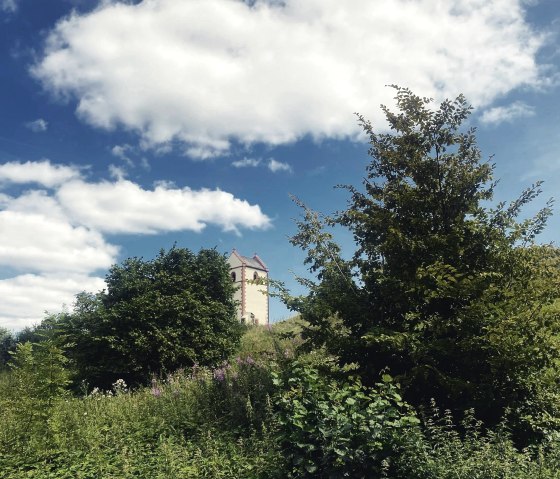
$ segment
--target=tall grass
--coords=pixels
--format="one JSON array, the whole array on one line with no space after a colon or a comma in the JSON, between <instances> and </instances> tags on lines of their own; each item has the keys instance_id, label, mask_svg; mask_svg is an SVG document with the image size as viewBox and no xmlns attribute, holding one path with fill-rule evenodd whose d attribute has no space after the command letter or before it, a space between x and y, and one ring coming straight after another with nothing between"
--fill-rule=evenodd
<instances>
[{"instance_id":1,"label":"tall grass","mask_svg":"<svg viewBox=\"0 0 560 479\"><path fill-rule=\"evenodd\" d=\"M83 397L58 397L46 414L30 415L33 405L27 399L10 397L8 391L12 386L9 375L0 376L0 418L3 426L0 430L0 469L2 478L110 478L237 477L244 478L273 477L279 453L272 438L273 423L270 402L272 387L269 368L247 356L214 369L198 368L187 371L180 371L164 380L154 379L150 386L131 393L123 382L117 382L111 391L93 391Z\"/></svg>"},{"instance_id":2,"label":"tall grass","mask_svg":"<svg viewBox=\"0 0 560 479\"><path fill-rule=\"evenodd\" d=\"M470 416L462 425L454 425L450 415L441 415L435 410L418 425L394 429L401 416L389 416L379 405L383 397L373 396L355 382L340 380L340 374L326 378L326 361L319 351L293 361L299 339L289 336L297 325L294 321L280 326L252 328L248 330L238 356L214 368L195 368L178 372L165 378L154 378L148 386L131 392L123 381L116 382L110 391L84 391L79 397L62 392L48 401L36 396L37 388L30 383L37 378L11 372L0 372L0 479L118 479L137 478L173 479L198 478L281 479L289 477L322 477L317 471L330 471L328 478L359 477L383 477L390 479L560 479L560 443L551 440L532 449L518 450L510 439L506 428L485 432ZM364 466L371 457L357 460L353 456L382 450L384 459L370 468ZM394 430L395 434L382 434L385 427ZM381 439L382 443L369 444L374 436Z\"/></svg>"}]
</instances>

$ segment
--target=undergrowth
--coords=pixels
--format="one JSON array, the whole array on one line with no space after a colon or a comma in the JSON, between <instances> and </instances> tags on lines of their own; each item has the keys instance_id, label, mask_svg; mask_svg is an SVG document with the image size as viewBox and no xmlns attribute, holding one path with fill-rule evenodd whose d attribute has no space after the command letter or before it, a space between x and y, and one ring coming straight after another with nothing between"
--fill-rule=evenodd
<instances>
[{"instance_id":1,"label":"undergrowth","mask_svg":"<svg viewBox=\"0 0 560 479\"><path fill-rule=\"evenodd\" d=\"M189 368L163 378L153 377L147 386L133 391L120 379L110 390L89 389L73 395L68 392L64 360L56 350L22 348L15 354L12 371L0 373L0 478L5 479L215 478L278 479L296 478L479 479L560 479L560 446L553 435L543 442L521 450L514 445L506 426L486 431L470 411L461 424L455 424L450 414L440 413L436 407L421 417L401 399L398 387L386 373L374 388L364 386L353 374L352 366L341 368L321 351L298 355L296 347L301 341L291 333L293 325L285 326L281 334L265 327L250 329L237 356L213 368Z\"/></svg>"}]
</instances>

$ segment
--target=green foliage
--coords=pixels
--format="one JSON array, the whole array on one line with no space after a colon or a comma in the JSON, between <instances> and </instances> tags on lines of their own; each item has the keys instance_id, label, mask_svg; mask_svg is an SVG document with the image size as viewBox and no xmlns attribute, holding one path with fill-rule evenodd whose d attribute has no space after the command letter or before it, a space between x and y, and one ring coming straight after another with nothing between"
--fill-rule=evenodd
<instances>
[{"instance_id":1,"label":"green foliage","mask_svg":"<svg viewBox=\"0 0 560 479\"><path fill-rule=\"evenodd\" d=\"M301 280L309 289L308 297L292 298L284 294L286 301L309 325L303 334L311 347L324 346L344 362L359 362L364 378L370 382L386 367L403 386L406 399L417 405L427 404L431 398L455 413L474 407L487 424L493 424L509 409L518 430L543 432L557 422L558 384L551 379L558 374L560 354L558 313L548 307L560 296L559 250L550 246L535 246L534 241L551 213L550 202L532 218L518 221L521 209L541 193L537 182L509 205L500 203L493 210L483 207L493 195L492 165L482 161L473 129L460 130L471 109L463 97L444 101L436 111L429 108L432 100L416 96L407 89L396 87L397 114L382 106L392 132L377 134L361 115L359 121L370 140L370 161L362 189L346 186L351 195L348 208L328 218L303 206L305 214L291 243L307 251L306 262L318 281ZM356 247L352 257L346 260L328 227L346 227L353 235Z\"/></svg>"},{"instance_id":2,"label":"green foliage","mask_svg":"<svg viewBox=\"0 0 560 479\"><path fill-rule=\"evenodd\" d=\"M431 414L424 422L422 430L416 429L407 434L391 462L388 477L395 479L499 479L503 478L514 479L560 479L560 444L556 442L520 451L516 448L506 427L502 424L494 431L484 431L480 423L476 421L471 411L467 413L460 427L456 426L449 411L442 416L434 409Z\"/></svg>"},{"instance_id":3,"label":"green foliage","mask_svg":"<svg viewBox=\"0 0 560 479\"><path fill-rule=\"evenodd\" d=\"M16 340L13 334L8 330L4 328L0 327L0 370L6 369L8 363L10 358L10 351L15 350Z\"/></svg>"},{"instance_id":4,"label":"green foliage","mask_svg":"<svg viewBox=\"0 0 560 479\"><path fill-rule=\"evenodd\" d=\"M232 354L239 342L242 330L235 317L234 292L225 258L214 250L201 250L197 255L186 249L173 247L168 251L162 251L155 259L148 261L138 258L131 258L111 268L106 278L107 290L94 295L86 293L78 295L73 313L61 315L59 322L62 330L61 340L70 344L69 353L77 371L77 379L86 381L92 386L107 387L119 377L133 384L146 382L153 373L157 375L195 364L208 365L217 364Z\"/></svg>"},{"instance_id":5,"label":"green foliage","mask_svg":"<svg viewBox=\"0 0 560 479\"><path fill-rule=\"evenodd\" d=\"M240 344L239 353L242 357L249 355L255 358L275 358L282 357L287 358L294 357L302 344L301 332L304 325L298 317L297 317L264 326L258 325L247 327Z\"/></svg>"},{"instance_id":6,"label":"green foliage","mask_svg":"<svg viewBox=\"0 0 560 479\"><path fill-rule=\"evenodd\" d=\"M112 478L140 477L273 478L282 458L275 444L275 431L266 424L273 424L270 400L265 400L272 386L269 370L245 358L233 363L222 376L224 367L213 369L199 367L172 375L165 380L154 380L151 386L131 392L124 381L118 380L109 391L95 390L83 398L60 397L47 408L40 397L29 397L28 411L36 410L39 414L14 417L14 411L21 407L19 393L2 403L0 418L4 426L0 430L0 469L4 478L30 477L44 479L81 477L86 478ZM0 398L4 398L8 389L12 390L13 382L3 384L0 380ZM19 353L18 364L27 364L28 354ZM13 438L26 436L26 443L16 443ZM28 345L21 350L31 350Z\"/></svg>"},{"instance_id":7,"label":"green foliage","mask_svg":"<svg viewBox=\"0 0 560 479\"><path fill-rule=\"evenodd\" d=\"M374 389L364 386L359 379L347 377L353 367L339 368L319 350L292 361L274 348L257 360L245 354L216 368L196 367L177 372L164 379L154 379L150 386L131 391L123 380L117 380L107 392L95 389L83 397L72 397L64 393L63 357L48 337L43 337L43 349L31 344L21 344L13 357L13 369L0 374L0 472L3 479L146 478L197 478L284 479L293 478L382 477L394 479L493 479L512 478L558 479L560 475L560 444L552 438L540 447L517 451L505 427L489 433L470 416L457 428L450 413L440 418L436 409L421 425L400 397L399 390L387 374ZM268 329L255 329L260 333L269 333Z\"/></svg>"},{"instance_id":8,"label":"green foliage","mask_svg":"<svg viewBox=\"0 0 560 479\"><path fill-rule=\"evenodd\" d=\"M68 373L65 367L67 360L63 351L50 339L37 344L29 343L18 343L16 350L12 354L12 360L9 364L12 370L12 379L14 383L13 393L17 397L27 396L32 399L44 402L50 406L53 399L65 394L67 385L69 384Z\"/></svg>"},{"instance_id":9,"label":"green foliage","mask_svg":"<svg viewBox=\"0 0 560 479\"><path fill-rule=\"evenodd\" d=\"M36 447L36 442L44 441L48 431L46 422L56 401L66 395L66 387L69 382L68 373L64 367L67 361L62 350L55 345L50 339L39 344L25 343L18 344L9 364L11 369L10 373L5 376L6 380L0 398L0 409L2 413L2 426L0 436L0 443L4 452L23 451Z\"/></svg>"},{"instance_id":10,"label":"green foliage","mask_svg":"<svg viewBox=\"0 0 560 479\"><path fill-rule=\"evenodd\" d=\"M284 375L276 380L283 389L279 400L280 414L279 419L280 433L289 467L286 477L295 478L341 478L348 477L359 478L374 477L382 471L383 462L389 455L398 436L404 434L406 429L419 421L408 410L390 376L384 375L383 382L374 389L364 387L358 378L336 379L322 373L317 369L296 360Z\"/></svg>"}]
</instances>

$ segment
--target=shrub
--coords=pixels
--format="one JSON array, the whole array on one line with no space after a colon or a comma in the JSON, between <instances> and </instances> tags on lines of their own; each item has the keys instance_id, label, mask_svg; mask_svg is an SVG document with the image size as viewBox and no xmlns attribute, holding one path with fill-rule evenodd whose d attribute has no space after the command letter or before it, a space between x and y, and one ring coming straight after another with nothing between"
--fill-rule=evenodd
<instances>
[{"instance_id":1,"label":"shrub","mask_svg":"<svg viewBox=\"0 0 560 479\"><path fill-rule=\"evenodd\" d=\"M358 378L338 379L322 374L318 368L295 361L283 378L277 378L276 383L283 387L279 400L280 413L279 418L280 436L288 463L287 478L316 478L371 477L382 472L384 460L390 456L393 444L407 429L418 422L401 398L389 375L383 375L383 383L378 384L376 389L364 387Z\"/></svg>"},{"instance_id":2,"label":"shrub","mask_svg":"<svg viewBox=\"0 0 560 479\"><path fill-rule=\"evenodd\" d=\"M527 479L560 479L560 443L556 442L522 450L516 448L509 432L504 424L493 430L484 430L480 422L475 421L473 412L469 410L460 426L454 424L450 411L441 416L435 409L429 418L425 419L422 429L418 428L409 432L394 456L390 475L390 479Z\"/></svg>"}]
</instances>

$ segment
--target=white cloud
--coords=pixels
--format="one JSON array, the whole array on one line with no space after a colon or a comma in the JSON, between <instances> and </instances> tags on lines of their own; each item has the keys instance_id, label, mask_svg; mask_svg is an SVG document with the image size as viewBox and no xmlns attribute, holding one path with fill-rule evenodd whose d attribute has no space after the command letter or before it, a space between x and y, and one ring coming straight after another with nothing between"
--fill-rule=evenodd
<instances>
[{"instance_id":1,"label":"white cloud","mask_svg":"<svg viewBox=\"0 0 560 479\"><path fill-rule=\"evenodd\" d=\"M256 167L261 166L266 166L271 172L276 173L282 171L293 172L292 167L287 163L278 161L270 157L264 164L262 159L248 158L243 158L243 159L232 162L232 166L236 168Z\"/></svg>"},{"instance_id":2,"label":"white cloud","mask_svg":"<svg viewBox=\"0 0 560 479\"><path fill-rule=\"evenodd\" d=\"M47 130L48 128L48 123L46 120L42 119L36 119L38 120L31 121L26 123L25 126L29 129L34 132L43 132Z\"/></svg>"},{"instance_id":3,"label":"white cloud","mask_svg":"<svg viewBox=\"0 0 560 479\"><path fill-rule=\"evenodd\" d=\"M53 187L71 179L78 178L82 175L77 167L62 165L52 165L49 160L43 160L38 162L33 162L29 161L24 163L18 162L8 162L0 165L0 182L7 182L20 184L33 183L37 183L46 187Z\"/></svg>"},{"instance_id":4,"label":"white cloud","mask_svg":"<svg viewBox=\"0 0 560 479\"><path fill-rule=\"evenodd\" d=\"M243 159L232 162L232 166L236 168L252 167L256 167L260 165L261 161L261 159L248 158L243 158Z\"/></svg>"},{"instance_id":5,"label":"white cloud","mask_svg":"<svg viewBox=\"0 0 560 479\"><path fill-rule=\"evenodd\" d=\"M121 171L113 165L114 181L89 182L80 177L76 169L44 162L0 164L0 181L23 184L38 183L49 189L29 189L15 197L0 192L0 230L2 234L0 245L0 269L16 271L17 276L0 280L0 326L17 329L41 321L44 310L59 311L63 303L71 304L75 294L83 290L96 291L103 287L103 282L97 275L117 261L119 247L108 242L104 235L109 233L138 234L177 231L200 231L207 225L214 225L237 234L242 228L263 229L271 225L271 221L260 208L221 190L180 188L169 182L160 181L150 191L123 178Z\"/></svg>"},{"instance_id":6,"label":"white cloud","mask_svg":"<svg viewBox=\"0 0 560 479\"><path fill-rule=\"evenodd\" d=\"M232 194L219 190L202 189L197 191L186 188L174 188L164 184L157 184L153 190L145 190L138 185L123 179L115 182L88 183L81 181L72 181L61 186L57 193L57 198L61 205L73 220L99 231L110 233L142 233L147 234L168 231L179 231L183 230L200 231L209 224L220 227L227 231L237 231L241 228L262 229L270 226L270 219L263 213L258 205L251 205L246 201L236 198Z\"/></svg>"},{"instance_id":7,"label":"white cloud","mask_svg":"<svg viewBox=\"0 0 560 479\"><path fill-rule=\"evenodd\" d=\"M111 150L112 155L118 158L123 161L126 165L130 167L134 166L134 162L132 160L129 156L130 152L134 149L131 145L127 144L121 145L115 145Z\"/></svg>"},{"instance_id":8,"label":"white cloud","mask_svg":"<svg viewBox=\"0 0 560 479\"><path fill-rule=\"evenodd\" d=\"M281 144L309 135L314 138L354 138L360 132L352 113L358 111L380 123L379 103L390 103L393 91L382 86L394 82L436 99L463 92L475 105L483 107L516 87L541 85L543 78L535 57L545 38L532 31L524 19L524 0L375 0L299 0L243 2L239 0L145 0L137 4L109 1L88 15L73 14L59 22L49 36L44 55L31 71L52 93L77 98L77 115L93 126L112 129L119 126L138 132L144 145L153 146L174 142L184 142L186 154L201 159L227 153L232 139L247 145L257 142Z\"/></svg>"},{"instance_id":9,"label":"white cloud","mask_svg":"<svg viewBox=\"0 0 560 479\"><path fill-rule=\"evenodd\" d=\"M18 5L16 0L0 0L0 10L2 10L11 13L15 12L17 9Z\"/></svg>"},{"instance_id":10,"label":"white cloud","mask_svg":"<svg viewBox=\"0 0 560 479\"><path fill-rule=\"evenodd\" d=\"M289 164L284 162L280 162L274 159L270 159L267 165L268 169L274 173L282 171L291 172L292 172L292 168Z\"/></svg>"},{"instance_id":11,"label":"white cloud","mask_svg":"<svg viewBox=\"0 0 560 479\"><path fill-rule=\"evenodd\" d=\"M61 311L64 304L73 305L76 293L83 291L97 292L105 287L104 279L98 277L79 275L25 274L11 278L0 280L0 296L2 300L2 305L0 311L0 326L15 330L19 330L27 326L39 323L44 317L45 311L56 313Z\"/></svg>"},{"instance_id":12,"label":"white cloud","mask_svg":"<svg viewBox=\"0 0 560 479\"><path fill-rule=\"evenodd\" d=\"M121 180L125 178L127 175L126 170L123 168L113 164L110 164L108 168L109 173L110 177L117 180Z\"/></svg>"},{"instance_id":13,"label":"white cloud","mask_svg":"<svg viewBox=\"0 0 560 479\"><path fill-rule=\"evenodd\" d=\"M105 242L101 234L83 226L73 226L64 215L55 200L40 192L31 192L4 204L0 216L0 231L2 231L2 240L0 244L0 266L6 266L22 271L58 273L63 272L86 274L102 268L108 268L116 259L118 248Z\"/></svg>"},{"instance_id":14,"label":"white cloud","mask_svg":"<svg viewBox=\"0 0 560 479\"><path fill-rule=\"evenodd\" d=\"M502 107L498 107L492 108L484 112L481 117L481 122L488 124L497 124L505 122L511 122L518 118L534 116L535 112L534 107L520 101L516 101L510 105Z\"/></svg>"}]
</instances>

